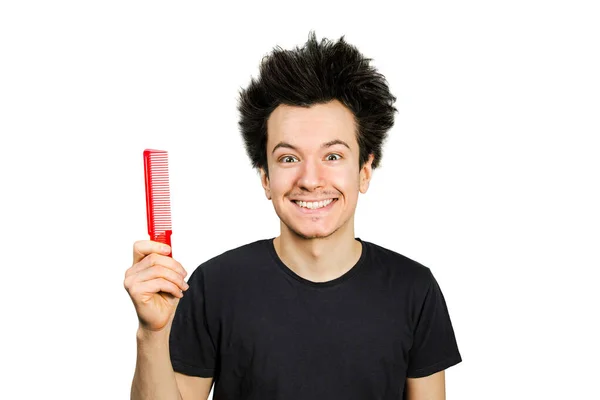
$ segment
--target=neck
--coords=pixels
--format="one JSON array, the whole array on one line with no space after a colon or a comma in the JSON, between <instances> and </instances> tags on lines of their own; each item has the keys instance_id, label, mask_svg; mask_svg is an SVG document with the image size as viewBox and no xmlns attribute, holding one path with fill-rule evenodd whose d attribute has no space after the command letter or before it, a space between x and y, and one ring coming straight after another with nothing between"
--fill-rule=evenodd
<instances>
[{"instance_id":1,"label":"neck","mask_svg":"<svg viewBox=\"0 0 600 400\"><path fill-rule=\"evenodd\" d=\"M274 246L278 255L285 265L304 279L315 282L325 282L338 278L350 270L357 263L362 251L362 245L354 238L353 219L329 236L325 238L306 239L297 235L282 223L281 234L274 239Z\"/></svg>"}]
</instances>

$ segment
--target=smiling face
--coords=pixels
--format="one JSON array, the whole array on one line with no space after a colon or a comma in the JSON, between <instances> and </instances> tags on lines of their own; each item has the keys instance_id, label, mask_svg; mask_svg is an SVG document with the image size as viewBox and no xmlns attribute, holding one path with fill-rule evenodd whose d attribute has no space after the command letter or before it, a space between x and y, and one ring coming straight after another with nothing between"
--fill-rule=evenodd
<instances>
[{"instance_id":1,"label":"smiling face","mask_svg":"<svg viewBox=\"0 0 600 400\"><path fill-rule=\"evenodd\" d=\"M330 103L314 105L309 108L280 105L273 111L268 120L267 162L269 174L268 179L265 171L261 169L261 179L267 198L271 199L277 214L281 221L282 235L286 229L292 233L307 239L328 237L341 229L354 237L353 221L359 193L367 191L372 171L371 166L373 155L359 170L359 148L356 136L355 120L352 112L335 99Z\"/></svg>"}]
</instances>

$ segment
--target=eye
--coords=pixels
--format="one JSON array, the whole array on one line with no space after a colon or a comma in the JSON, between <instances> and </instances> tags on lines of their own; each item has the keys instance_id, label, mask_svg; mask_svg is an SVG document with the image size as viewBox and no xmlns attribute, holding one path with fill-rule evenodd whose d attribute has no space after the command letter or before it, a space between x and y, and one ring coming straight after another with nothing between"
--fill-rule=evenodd
<instances>
[{"instance_id":1,"label":"eye","mask_svg":"<svg viewBox=\"0 0 600 400\"><path fill-rule=\"evenodd\" d=\"M298 160L297 159L297 158L293 156L285 156L279 159L281 160L278 161L285 163L292 163Z\"/></svg>"},{"instance_id":2,"label":"eye","mask_svg":"<svg viewBox=\"0 0 600 400\"><path fill-rule=\"evenodd\" d=\"M333 153L331 154L330 154L325 158L329 161L334 161L338 160L342 158L339 154Z\"/></svg>"}]
</instances>

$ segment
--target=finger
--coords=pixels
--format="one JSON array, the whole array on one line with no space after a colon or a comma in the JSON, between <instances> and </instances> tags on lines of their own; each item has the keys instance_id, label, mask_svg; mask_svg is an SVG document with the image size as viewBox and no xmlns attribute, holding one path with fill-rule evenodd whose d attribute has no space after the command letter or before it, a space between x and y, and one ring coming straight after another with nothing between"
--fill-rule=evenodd
<instances>
[{"instance_id":1,"label":"finger","mask_svg":"<svg viewBox=\"0 0 600 400\"><path fill-rule=\"evenodd\" d=\"M143 282L159 278L162 278L167 280L178 286L182 290L186 290L189 286L184 280L182 276L172 270L165 267L158 265L156 265L139 272L135 277L133 281L136 282Z\"/></svg>"},{"instance_id":2,"label":"finger","mask_svg":"<svg viewBox=\"0 0 600 400\"><path fill-rule=\"evenodd\" d=\"M169 293L179 298L183 298L183 292L173 283L161 278L155 280L149 281L157 290L157 292L164 292Z\"/></svg>"},{"instance_id":3,"label":"finger","mask_svg":"<svg viewBox=\"0 0 600 400\"><path fill-rule=\"evenodd\" d=\"M150 280L140 283L138 287L134 290L139 293L154 293L163 292L168 293L176 297L181 298L184 296L181 290L178 286L167 280L162 278L158 278L156 279Z\"/></svg>"},{"instance_id":4,"label":"finger","mask_svg":"<svg viewBox=\"0 0 600 400\"><path fill-rule=\"evenodd\" d=\"M181 275L183 277L187 276L187 272L179 262L174 259L170 257L154 253L152 253L144 258L138 263L133 265L126 273L126 277L130 276L129 275L138 273L143 270L151 267L155 265L161 265L166 267Z\"/></svg>"},{"instance_id":5,"label":"finger","mask_svg":"<svg viewBox=\"0 0 600 400\"><path fill-rule=\"evenodd\" d=\"M140 262L143 258L150 254L155 253L166 255L171 254L171 249L168 245L161 243L149 240L141 240L135 242L133 248L133 264Z\"/></svg>"}]
</instances>

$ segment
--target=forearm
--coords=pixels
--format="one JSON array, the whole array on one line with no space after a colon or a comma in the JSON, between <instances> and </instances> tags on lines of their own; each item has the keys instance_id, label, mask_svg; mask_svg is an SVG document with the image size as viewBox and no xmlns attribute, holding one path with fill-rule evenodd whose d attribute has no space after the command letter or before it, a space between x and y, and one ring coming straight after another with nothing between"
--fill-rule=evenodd
<instances>
[{"instance_id":1,"label":"forearm","mask_svg":"<svg viewBox=\"0 0 600 400\"><path fill-rule=\"evenodd\" d=\"M169 355L169 330L167 329L163 332L150 334L138 329L137 336L137 359L135 372L131 392L131 400L182 400L177 384Z\"/></svg>"}]
</instances>

